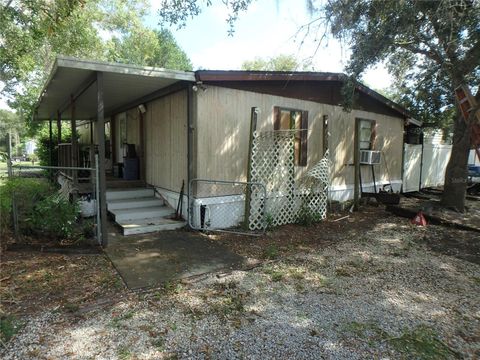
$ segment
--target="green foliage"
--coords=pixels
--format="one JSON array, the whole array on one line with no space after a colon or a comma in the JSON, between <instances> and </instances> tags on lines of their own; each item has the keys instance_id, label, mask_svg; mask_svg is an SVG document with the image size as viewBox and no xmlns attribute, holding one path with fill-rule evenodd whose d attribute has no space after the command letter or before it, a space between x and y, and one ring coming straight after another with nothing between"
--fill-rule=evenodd
<instances>
[{"instance_id":1,"label":"green foliage","mask_svg":"<svg viewBox=\"0 0 480 360\"><path fill-rule=\"evenodd\" d=\"M275 57L268 58L266 59L258 57L250 61L243 62L241 66L242 70L251 70L258 71L256 70L271 71L291 71L306 70L311 68L311 63L305 62L298 62L294 55L288 55L282 54Z\"/></svg>"},{"instance_id":2,"label":"green foliage","mask_svg":"<svg viewBox=\"0 0 480 360\"><path fill-rule=\"evenodd\" d=\"M14 335L20 331L24 324L18 320L18 319L11 315L2 315L0 318L0 346L7 343Z\"/></svg>"},{"instance_id":3,"label":"green foliage","mask_svg":"<svg viewBox=\"0 0 480 360\"><path fill-rule=\"evenodd\" d=\"M60 239L71 238L75 233L76 223L79 213L79 208L77 203L72 203L59 194L53 194L37 202L34 206L34 210L31 214L31 228L34 232L43 234L54 239Z\"/></svg>"},{"instance_id":4,"label":"green foliage","mask_svg":"<svg viewBox=\"0 0 480 360\"><path fill-rule=\"evenodd\" d=\"M52 132L53 145L52 152L52 164L50 164L50 148L49 127L47 124L43 124L41 128L38 129L36 138L37 140L37 146L36 153L40 162L40 165L51 166L58 166L58 153L56 145L57 143L57 131L56 126L53 127ZM71 127L62 127L62 143L67 143L71 141Z\"/></svg>"},{"instance_id":5,"label":"green foliage","mask_svg":"<svg viewBox=\"0 0 480 360\"><path fill-rule=\"evenodd\" d=\"M322 220L321 215L317 212L314 211L304 204L302 204L302 206L299 211L297 219L297 223L304 226L310 226Z\"/></svg>"},{"instance_id":6,"label":"green foliage","mask_svg":"<svg viewBox=\"0 0 480 360\"><path fill-rule=\"evenodd\" d=\"M72 239L85 240L93 235L93 228L92 223L87 220L78 223L79 208L77 203L72 203L58 194L55 187L45 179L31 178L8 178L0 187L0 195L1 229L5 232L13 226L11 218L12 208L12 197L15 196L15 202L17 210L19 227L21 233L27 235L32 234L43 235L45 238L63 240L61 239Z\"/></svg>"},{"instance_id":7,"label":"green foliage","mask_svg":"<svg viewBox=\"0 0 480 360\"><path fill-rule=\"evenodd\" d=\"M45 0L9 1L2 8L0 14L0 26L1 32L0 57L2 61L0 73L5 86L3 92L9 103L25 121L32 136L41 124L31 122L35 104L57 54L99 60L116 60L141 65L163 65L180 69L186 69L192 66L185 54L172 42L173 38L162 31L157 34L142 25L142 17L146 15L149 4L146 0L59 0L53 1ZM170 50L175 53L166 55Z\"/></svg>"},{"instance_id":8,"label":"green foliage","mask_svg":"<svg viewBox=\"0 0 480 360\"><path fill-rule=\"evenodd\" d=\"M172 25L176 25L180 28L184 27L188 19L198 16L201 12L201 6L213 6L215 1L209 0L201 2L197 0L184 0L180 1L163 2L162 6L159 10L159 15L162 23L166 23ZM216 1L216 6L222 5L226 7L228 11L226 21L229 26L229 30L228 31L229 35L233 35L235 22L238 20L240 13L246 11L253 0L230 0L226 1L222 1L220 5L220 1Z\"/></svg>"},{"instance_id":9,"label":"green foliage","mask_svg":"<svg viewBox=\"0 0 480 360\"><path fill-rule=\"evenodd\" d=\"M419 326L415 330L406 332L399 337L389 339L388 343L399 352L410 358L430 360L445 359L457 359L461 358L458 353L455 352L439 339L437 334L432 329L425 326Z\"/></svg>"},{"instance_id":10,"label":"green foliage","mask_svg":"<svg viewBox=\"0 0 480 360\"><path fill-rule=\"evenodd\" d=\"M480 20L480 3L475 1L378 1L334 0L327 3L321 11L327 20L327 25L334 36L350 45L352 53L347 70L353 80L357 78L369 67L380 62L384 61L395 80L394 90L397 95L396 99L412 110L414 116L436 127L449 128L454 118L455 101L453 91L462 82L474 87L480 86L480 37L478 36ZM352 92L347 89L345 93L352 102Z\"/></svg>"},{"instance_id":11,"label":"green foliage","mask_svg":"<svg viewBox=\"0 0 480 360\"><path fill-rule=\"evenodd\" d=\"M166 30L155 31L144 27L139 27L132 30L130 34L119 38L115 37L108 44L109 49L107 56L109 61L159 67L180 70L192 70L192 65L186 53L179 47L170 31Z\"/></svg>"},{"instance_id":12,"label":"green foliage","mask_svg":"<svg viewBox=\"0 0 480 360\"><path fill-rule=\"evenodd\" d=\"M12 227L11 217L12 207L12 196L15 195L17 210L19 217L19 222L20 228L26 230L30 229L30 226L27 220L33 212L35 203L42 200L47 196L53 192L53 186L44 179L18 178L10 178L0 185L0 212L1 216L0 223L2 232L7 230L7 229Z\"/></svg>"},{"instance_id":13,"label":"green foliage","mask_svg":"<svg viewBox=\"0 0 480 360\"><path fill-rule=\"evenodd\" d=\"M264 249L263 254L262 254L264 259L267 259L272 260L277 258L279 254L278 248L276 245L272 244L271 244Z\"/></svg>"}]
</instances>

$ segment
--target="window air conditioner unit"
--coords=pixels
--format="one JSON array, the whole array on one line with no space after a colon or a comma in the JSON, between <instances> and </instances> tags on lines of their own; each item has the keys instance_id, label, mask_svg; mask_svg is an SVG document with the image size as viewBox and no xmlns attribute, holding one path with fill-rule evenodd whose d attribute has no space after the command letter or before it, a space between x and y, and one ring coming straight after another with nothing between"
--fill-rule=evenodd
<instances>
[{"instance_id":1,"label":"window air conditioner unit","mask_svg":"<svg viewBox=\"0 0 480 360\"><path fill-rule=\"evenodd\" d=\"M368 164L372 165L376 164L380 164L381 159L381 155L380 151L364 150L360 150L360 163L363 164Z\"/></svg>"}]
</instances>

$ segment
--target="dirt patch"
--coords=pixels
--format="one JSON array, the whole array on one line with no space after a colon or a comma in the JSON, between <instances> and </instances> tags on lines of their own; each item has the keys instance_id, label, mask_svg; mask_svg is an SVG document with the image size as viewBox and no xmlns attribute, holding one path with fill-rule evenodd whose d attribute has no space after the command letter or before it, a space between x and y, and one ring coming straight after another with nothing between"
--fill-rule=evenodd
<instances>
[{"instance_id":1,"label":"dirt patch","mask_svg":"<svg viewBox=\"0 0 480 360\"><path fill-rule=\"evenodd\" d=\"M4 251L1 255L1 264L0 313L14 315L34 314L43 311L55 309L62 309L66 311L74 312L83 306L100 298L114 296L124 290L124 285L109 261L104 255L67 255L33 252L20 252Z\"/></svg>"},{"instance_id":2,"label":"dirt patch","mask_svg":"<svg viewBox=\"0 0 480 360\"><path fill-rule=\"evenodd\" d=\"M433 251L447 255L450 255L476 264L480 264L480 233L476 232L451 229L440 226L429 226L429 229L425 233L422 240Z\"/></svg>"},{"instance_id":3,"label":"dirt patch","mask_svg":"<svg viewBox=\"0 0 480 360\"><path fill-rule=\"evenodd\" d=\"M304 226L295 224L287 225L271 229L264 235L259 237L240 235L219 232L206 234L211 240L217 241L228 247L233 251L245 257L260 259L270 259L293 254L299 251L318 249L340 241L353 235L360 234L374 228L377 221L395 217L381 207L367 206L359 212L351 213L342 213L332 214L324 221L308 226Z\"/></svg>"}]
</instances>

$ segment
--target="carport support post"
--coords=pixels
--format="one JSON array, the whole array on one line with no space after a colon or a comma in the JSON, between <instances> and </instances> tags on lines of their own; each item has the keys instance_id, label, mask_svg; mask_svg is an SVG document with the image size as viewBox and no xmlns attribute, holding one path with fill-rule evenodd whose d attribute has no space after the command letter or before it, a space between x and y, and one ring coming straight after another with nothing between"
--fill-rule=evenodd
<instances>
[{"instance_id":1,"label":"carport support post","mask_svg":"<svg viewBox=\"0 0 480 360\"><path fill-rule=\"evenodd\" d=\"M61 117L61 113L59 110L57 113L57 162L56 166L58 166L61 164L60 161L60 145L62 141L62 136Z\"/></svg>"},{"instance_id":2,"label":"carport support post","mask_svg":"<svg viewBox=\"0 0 480 360\"><path fill-rule=\"evenodd\" d=\"M51 166L53 166L53 142L52 123L52 115L49 120L49 161L48 165ZM53 178L53 173L51 168L49 171L49 174L50 182Z\"/></svg>"},{"instance_id":3,"label":"carport support post","mask_svg":"<svg viewBox=\"0 0 480 360\"><path fill-rule=\"evenodd\" d=\"M75 101L72 94L71 99L71 157L72 167L79 167L78 160L78 149L77 136L75 106ZM75 186L76 186L78 178L78 171L73 169L72 174L72 179Z\"/></svg>"},{"instance_id":4,"label":"carport support post","mask_svg":"<svg viewBox=\"0 0 480 360\"><path fill-rule=\"evenodd\" d=\"M106 194L106 185L105 162L105 134L104 111L104 97L103 76L103 72L97 72L97 77L96 81L97 85L97 125L95 129L96 131L98 146L98 160L99 158L98 173L95 175L98 176L99 193L100 209L100 224L97 224L101 227L102 239L102 244L105 248L108 244L107 223Z\"/></svg>"}]
</instances>

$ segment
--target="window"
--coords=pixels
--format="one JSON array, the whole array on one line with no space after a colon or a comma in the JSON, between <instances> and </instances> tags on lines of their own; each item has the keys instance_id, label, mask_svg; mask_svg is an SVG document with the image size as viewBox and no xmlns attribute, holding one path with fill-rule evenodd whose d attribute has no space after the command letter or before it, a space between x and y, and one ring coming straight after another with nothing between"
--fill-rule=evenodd
<instances>
[{"instance_id":1,"label":"window","mask_svg":"<svg viewBox=\"0 0 480 360\"><path fill-rule=\"evenodd\" d=\"M359 130L359 144L360 150L373 150L374 147L374 143L376 135L376 121L370 120L360 119Z\"/></svg>"},{"instance_id":2,"label":"window","mask_svg":"<svg viewBox=\"0 0 480 360\"><path fill-rule=\"evenodd\" d=\"M292 129L299 130L295 132L295 165L300 166L307 166L307 149L308 127L308 112L301 110L277 107L274 107L274 130L285 130Z\"/></svg>"}]
</instances>

